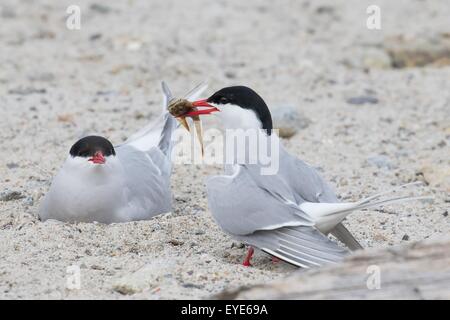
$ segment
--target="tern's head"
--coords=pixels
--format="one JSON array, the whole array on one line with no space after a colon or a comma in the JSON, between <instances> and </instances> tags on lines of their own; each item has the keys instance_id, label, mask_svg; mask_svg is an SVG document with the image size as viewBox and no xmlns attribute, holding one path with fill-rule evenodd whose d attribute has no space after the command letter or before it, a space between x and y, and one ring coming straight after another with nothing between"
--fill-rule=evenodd
<instances>
[{"instance_id":1,"label":"tern's head","mask_svg":"<svg viewBox=\"0 0 450 320\"><path fill-rule=\"evenodd\" d=\"M99 166L104 165L113 160L116 154L113 146L110 141L103 137L97 136L88 136L79 140L71 147L70 152L69 160L73 165L77 165L85 167L90 166Z\"/></svg>"},{"instance_id":2,"label":"tern's head","mask_svg":"<svg viewBox=\"0 0 450 320\"><path fill-rule=\"evenodd\" d=\"M193 105L197 107L211 107L206 110L192 111L186 115L189 116L207 114L217 111L213 114L219 118L225 129L249 129L254 128L265 129L270 135L272 128L272 120L270 112L264 100L253 90L244 86L234 86L224 88L216 92L207 99L195 101Z\"/></svg>"}]
</instances>

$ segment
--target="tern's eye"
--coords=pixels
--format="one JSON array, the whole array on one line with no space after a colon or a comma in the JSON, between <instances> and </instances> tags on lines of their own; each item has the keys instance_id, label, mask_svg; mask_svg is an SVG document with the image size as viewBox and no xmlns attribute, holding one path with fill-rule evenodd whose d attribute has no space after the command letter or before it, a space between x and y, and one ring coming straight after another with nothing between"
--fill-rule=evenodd
<instances>
[{"instance_id":1,"label":"tern's eye","mask_svg":"<svg viewBox=\"0 0 450 320\"><path fill-rule=\"evenodd\" d=\"M78 154L78 156L83 157L88 157L89 155L89 151L87 150L81 150Z\"/></svg>"},{"instance_id":2,"label":"tern's eye","mask_svg":"<svg viewBox=\"0 0 450 320\"><path fill-rule=\"evenodd\" d=\"M224 97L220 97L219 102L221 104L225 104L229 103L229 102L228 98Z\"/></svg>"}]
</instances>

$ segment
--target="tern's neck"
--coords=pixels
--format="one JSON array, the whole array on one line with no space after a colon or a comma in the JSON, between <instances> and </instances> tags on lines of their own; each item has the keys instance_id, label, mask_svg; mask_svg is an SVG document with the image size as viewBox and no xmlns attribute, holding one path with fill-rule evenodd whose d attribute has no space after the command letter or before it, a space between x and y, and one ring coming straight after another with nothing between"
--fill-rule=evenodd
<instances>
[{"instance_id":1,"label":"tern's neck","mask_svg":"<svg viewBox=\"0 0 450 320\"><path fill-rule=\"evenodd\" d=\"M254 111L249 109L245 109L235 105L229 104L228 105L221 107L219 112L214 113L215 116L218 117L224 129L262 129L262 124Z\"/></svg>"}]
</instances>

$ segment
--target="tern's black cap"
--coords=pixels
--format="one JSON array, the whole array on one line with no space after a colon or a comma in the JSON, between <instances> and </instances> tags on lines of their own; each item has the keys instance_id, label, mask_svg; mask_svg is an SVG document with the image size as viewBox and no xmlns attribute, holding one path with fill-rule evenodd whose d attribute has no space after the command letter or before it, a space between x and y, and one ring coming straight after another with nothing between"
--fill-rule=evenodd
<instances>
[{"instance_id":1,"label":"tern's black cap","mask_svg":"<svg viewBox=\"0 0 450 320\"><path fill-rule=\"evenodd\" d=\"M115 155L116 154L113 146L110 141L103 137L99 136L88 136L79 140L71 147L70 151L70 155L74 157L92 157L99 151L105 156Z\"/></svg>"},{"instance_id":2,"label":"tern's black cap","mask_svg":"<svg viewBox=\"0 0 450 320\"><path fill-rule=\"evenodd\" d=\"M220 104L224 105L230 103L241 107L241 108L253 110L256 114L262 124L262 128L266 130L269 135L270 135L273 128L271 115L268 107L262 98L253 90L245 86L230 86L232 87L227 87L220 90L215 93L206 100L210 103Z\"/></svg>"}]
</instances>

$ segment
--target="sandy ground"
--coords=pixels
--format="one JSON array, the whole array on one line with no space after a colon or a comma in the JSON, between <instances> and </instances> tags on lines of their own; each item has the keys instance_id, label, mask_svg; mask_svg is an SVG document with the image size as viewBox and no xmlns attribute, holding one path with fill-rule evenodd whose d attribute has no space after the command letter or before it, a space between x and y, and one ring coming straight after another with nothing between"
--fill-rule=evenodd
<instances>
[{"instance_id":1,"label":"sandy ground","mask_svg":"<svg viewBox=\"0 0 450 320\"><path fill-rule=\"evenodd\" d=\"M319 167L342 199L353 200L410 181L425 180L429 185L415 189L416 193L435 196L434 204L416 202L386 207L382 210L353 213L345 223L365 247L382 247L448 234L450 229L447 211L449 207L450 70L448 66L392 69L384 45L386 38L402 35L414 38L449 32L450 6L444 1L278 1L276 5L267 1L168 1L55 1L3 0L0 6L0 192L7 194L14 190L13 199L0 200L0 298L54 298L59 299L102 298L202 298L239 285L259 283L284 276L296 269L283 263L273 264L265 254L258 253L251 269L240 265L246 249L221 232L212 220L207 205L203 183L206 176L220 172L218 167L194 165L176 166L173 175L173 212L149 221L110 225L78 223L40 222L37 217L38 204L71 146L82 134L97 132L118 143L156 117L160 108L159 81L165 79L176 93L181 94L200 81L209 80L208 94L226 85L245 84L259 92L271 106L286 104L295 106L302 115L310 120L310 125L284 143L291 152ZM382 9L382 30L366 29L366 7L376 2ZM81 30L68 30L65 26L66 9L71 3L81 6ZM81 289L67 290L67 266L78 265L81 271ZM374 103L354 104L352 98L369 96Z\"/></svg>"}]
</instances>

